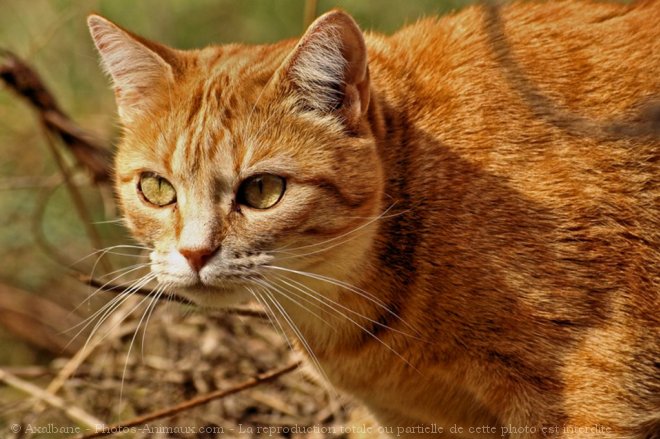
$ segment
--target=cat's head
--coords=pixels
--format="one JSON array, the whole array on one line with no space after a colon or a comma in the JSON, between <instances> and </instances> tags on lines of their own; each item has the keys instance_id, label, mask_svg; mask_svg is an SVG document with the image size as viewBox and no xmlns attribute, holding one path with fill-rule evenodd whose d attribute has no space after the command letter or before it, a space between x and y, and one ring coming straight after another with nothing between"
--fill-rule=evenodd
<instances>
[{"instance_id":1,"label":"cat's head","mask_svg":"<svg viewBox=\"0 0 660 439\"><path fill-rule=\"evenodd\" d=\"M87 21L104 66L112 79L124 134L116 156L116 190L127 223L137 239L152 248L152 268L161 283L169 284L197 302L218 305L244 298L247 287L257 290L297 270L336 277L356 270L370 244L376 215L380 212L383 181L375 143L367 119L370 97L367 52L361 31L349 15L336 10L317 19L301 39L267 46L229 45L182 52L141 38L94 14Z\"/></svg>"}]
</instances>

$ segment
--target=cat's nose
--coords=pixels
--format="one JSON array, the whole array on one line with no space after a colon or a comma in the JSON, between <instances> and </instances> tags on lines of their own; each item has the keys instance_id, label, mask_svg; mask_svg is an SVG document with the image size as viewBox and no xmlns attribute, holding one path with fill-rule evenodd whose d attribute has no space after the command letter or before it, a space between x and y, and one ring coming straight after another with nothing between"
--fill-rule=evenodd
<instances>
[{"instance_id":1,"label":"cat's nose","mask_svg":"<svg viewBox=\"0 0 660 439\"><path fill-rule=\"evenodd\" d=\"M189 264L194 271L199 272L214 255L218 252L218 247L214 248L210 247L203 247L199 248L182 248L178 250L187 260Z\"/></svg>"}]
</instances>

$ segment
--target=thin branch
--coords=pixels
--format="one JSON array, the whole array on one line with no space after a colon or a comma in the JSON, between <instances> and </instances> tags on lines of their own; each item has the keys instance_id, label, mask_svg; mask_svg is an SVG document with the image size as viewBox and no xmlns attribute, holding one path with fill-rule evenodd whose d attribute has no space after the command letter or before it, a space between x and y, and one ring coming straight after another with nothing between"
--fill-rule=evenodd
<instances>
[{"instance_id":1,"label":"thin branch","mask_svg":"<svg viewBox=\"0 0 660 439\"><path fill-rule=\"evenodd\" d=\"M81 282L92 287L111 293L120 294L125 290L124 286L114 284L101 281L88 275L76 272L71 274ZM235 307L231 308L224 308L220 311L224 314L228 314L265 320L269 320L267 314L262 311L248 308ZM157 300L174 302L189 305L194 305L191 301L181 296L171 293ZM131 290L133 293L144 296L148 296L154 291L145 287L137 289Z\"/></svg>"},{"instance_id":2,"label":"thin branch","mask_svg":"<svg viewBox=\"0 0 660 439\"><path fill-rule=\"evenodd\" d=\"M69 340L61 333L68 328L79 324L82 318L47 298L19 288L0 282L0 325L11 333L34 346L47 350L56 355L72 355L83 346L78 340Z\"/></svg>"},{"instance_id":3,"label":"thin branch","mask_svg":"<svg viewBox=\"0 0 660 439\"><path fill-rule=\"evenodd\" d=\"M129 428L145 424L159 419L168 418L191 409L208 403L212 401L226 397L274 380L297 369L301 363L295 362L279 369L264 373L228 389L224 390L218 390L204 394L167 408L155 411L145 415L136 417L127 421L108 425L91 433L78 436L74 439L89 439L111 435L115 433L124 431Z\"/></svg>"},{"instance_id":4,"label":"thin branch","mask_svg":"<svg viewBox=\"0 0 660 439\"><path fill-rule=\"evenodd\" d=\"M244 317L257 318L263 320L268 320L268 316L265 312L253 309L245 308L227 308L222 310L222 314L223 313L240 316Z\"/></svg>"},{"instance_id":5,"label":"thin branch","mask_svg":"<svg viewBox=\"0 0 660 439\"><path fill-rule=\"evenodd\" d=\"M45 376L53 375L53 371L46 367L40 366L26 366L24 367L4 367L0 368L0 370L3 370L9 374L13 375L18 378L39 378Z\"/></svg>"},{"instance_id":6,"label":"thin branch","mask_svg":"<svg viewBox=\"0 0 660 439\"><path fill-rule=\"evenodd\" d=\"M98 279L88 275L74 271L70 274L78 280L86 285L96 288L102 291L120 294L126 290L126 286L119 285L114 283L104 282ZM143 288L132 288L130 292L143 296L147 296L154 292L152 289L141 287ZM177 303L190 304L190 301L182 297L175 294L168 294L170 300ZM166 300L164 297L159 300Z\"/></svg>"},{"instance_id":7,"label":"thin branch","mask_svg":"<svg viewBox=\"0 0 660 439\"><path fill-rule=\"evenodd\" d=\"M104 334L107 327L109 330L118 326L134 309L135 304L128 300L112 313L111 317L102 324L89 339L85 346L78 351L64 366L46 388L46 392L53 394L57 393L67 380L72 376L95 349L106 337ZM124 291L124 288L114 285L106 285L95 279L81 274L77 274L79 279L90 285L100 285L96 288L111 292ZM263 319L267 319L266 315L256 310L242 309L239 308L227 310L228 313L252 317L258 317ZM147 289L142 289L134 292L141 295L147 295L153 292ZM38 411L42 408L37 406L34 411Z\"/></svg>"},{"instance_id":8,"label":"thin branch","mask_svg":"<svg viewBox=\"0 0 660 439\"><path fill-rule=\"evenodd\" d=\"M69 402L65 401L59 397L51 394L37 386L29 382L23 380L5 370L0 369L0 381L4 382L8 385L14 388L45 402L51 406L60 409L73 421L94 429L102 428L105 425L104 422L87 413L79 407L74 406Z\"/></svg>"},{"instance_id":9,"label":"thin branch","mask_svg":"<svg viewBox=\"0 0 660 439\"><path fill-rule=\"evenodd\" d=\"M70 171L66 165L60 153L57 148L45 121L43 124L43 133L54 160L62 176L65 185L73 202L75 208L82 223L88 238L93 248L100 249L104 248L100 235L95 227L91 216L88 210L84 200L77 186L73 183ZM100 261L107 273L112 271L112 266L107 258Z\"/></svg>"},{"instance_id":10,"label":"thin branch","mask_svg":"<svg viewBox=\"0 0 660 439\"><path fill-rule=\"evenodd\" d=\"M312 23L315 19L317 15L317 0L305 0L303 24L304 29L303 30L307 29Z\"/></svg>"},{"instance_id":11,"label":"thin branch","mask_svg":"<svg viewBox=\"0 0 660 439\"><path fill-rule=\"evenodd\" d=\"M50 188L56 186L62 182L62 177L58 174L48 176L19 176L0 179L0 191L11 190L33 189Z\"/></svg>"},{"instance_id":12,"label":"thin branch","mask_svg":"<svg viewBox=\"0 0 660 439\"><path fill-rule=\"evenodd\" d=\"M50 199L63 182L51 187L44 188L39 194L35 209L31 218L31 231L36 244L44 253L44 254L54 262L64 267L70 266L72 262L52 245L50 243L44 233L43 227L45 212L47 206Z\"/></svg>"},{"instance_id":13,"label":"thin branch","mask_svg":"<svg viewBox=\"0 0 660 439\"><path fill-rule=\"evenodd\" d=\"M57 374L60 369L53 366L49 367L43 366L9 366L0 368L1 369L19 378L26 379L33 379L45 377L51 377ZM77 378L85 378L94 377L91 366L86 368L80 367L73 376Z\"/></svg>"},{"instance_id":14,"label":"thin branch","mask_svg":"<svg viewBox=\"0 0 660 439\"><path fill-rule=\"evenodd\" d=\"M57 136L68 148L76 158L78 162L91 172L95 181L108 181L110 176L110 152L94 140L92 136L72 122L61 109L52 94L46 87L37 73L29 66L10 51L0 49L0 79L16 93L27 100L38 115L43 128L44 136L51 151L72 199L75 207L82 221L87 235L93 246L98 249L103 247L100 236L92 223L91 217L77 188L72 182L70 172L55 144L53 136ZM104 267L108 272L113 270L108 261L103 260Z\"/></svg>"}]
</instances>

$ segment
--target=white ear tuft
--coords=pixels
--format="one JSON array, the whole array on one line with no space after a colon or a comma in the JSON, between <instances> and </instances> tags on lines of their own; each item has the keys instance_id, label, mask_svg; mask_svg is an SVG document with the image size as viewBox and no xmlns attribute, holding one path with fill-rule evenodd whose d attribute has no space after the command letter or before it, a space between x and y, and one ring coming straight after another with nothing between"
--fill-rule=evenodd
<instances>
[{"instance_id":1,"label":"white ear tuft","mask_svg":"<svg viewBox=\"0 0 660 439\"><path fill-rule=\"evenodd\" d=\"M147 110L158 94L154 89L173 80L172 66L165 61L162 57L133 35L104 18L97 15L89 15L87 22L94 42L101 56L104 69L112 77L120 116L124 123L130 122L134 117ZM162 46L161 50L168 50Z\"/></svg>"},{"instance_id":2,"label":"white ear tuft","mask_svg":"<svg viewBox=\"0 0 660 439\"><path fill-rule=\"evenodd\" d=\"M335 27L329 26L323 30L324 36L316 35L308 40L293 64L290 73L292 78L300 89L308 107L321 111L330 111L340 104L341 93L344 83L344 72L347 62L342 53L339 32Z\"/></svg>"},{"instance_id":3,"label":"white ear tuft","mask_svg":"<svg viewBox=\"0 0 660 439\"><path fill-rule=\"evenodd\" d=\"M352 129L357 127L369 104L369 82L366 45L359 27L351 17L342 11L331 11L318 18L309 28L287 61L287 75L291 80L299 93L304 109L326 113L337 113Z\"/></svg>"}]
</instances>

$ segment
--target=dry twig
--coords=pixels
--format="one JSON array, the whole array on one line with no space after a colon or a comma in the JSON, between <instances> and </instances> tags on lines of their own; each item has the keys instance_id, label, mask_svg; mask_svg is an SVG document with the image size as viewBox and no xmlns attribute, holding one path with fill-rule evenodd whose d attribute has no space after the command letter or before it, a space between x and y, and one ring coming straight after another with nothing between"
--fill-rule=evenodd
<instances>
[{"instance_id":1,"label":"dry twig","mask_svg":"<svg viewBox=\"0 0 660 439\"><path fill-rule=\"evenodd\" d=\"M45 402L51 406L61 410L73 421L94 429L101 428L104 424L103 422L79 408L75 406L29 382L23 380L13 375L6 370L0 369L0 380L12 387Z\"/></svg>"},{"instance_id":2,"label":"dry twig","mask_svg":"<svg viewBox=\"0 0 660 439\"><path fill-rule=\"evenodd\" d=\"M9 190L42 189L40 188L51 188L60 184L62 180L60 174L55 174L47 177L41 176L23 176L11 177L0 179L0 191Z\"/></svg>"},{"instance_id":3,"label":"dry twig","mask_svg":"<svg viewBox=\"0 0 660 439\"><path fill-rule=\"evenodd\" d=\"M53 379L47 387L45 391L54 395L63 387L66 382L78 369L91 354L101 343L106 338L106 334L119 326L134 310L135 304L130 300L125 302L114 310L110 317L99 326L81 349L79 349L73 357L69 359L59 372ZM36 406L35 411L39 411L40 407Z\"/></svg>"},{"instance_id":4,"label":"dry twig","mask_svg":"<svg viewBox=\"0 0 660 439\"><path fill-rule=\"evenodd\" d=\"M44 129L44 134L60 171L62 183L66 184L78 213L86 228L87 234L94 247L101 248L101 241L81 196L71 179L71 172L55 142L60 139L81 166L91 173L93 180L98 183L110 182L111 156L108 148L74 123L61 109L36 72L11 52L0 48L0 79L18 95L25 99L35 111ZM296 369L300 363L294 363L282 368L258 376L228 389L211 392L170 407L121 423L102 428L104 423L76 407L72 407L61 398L55 395L86 359L104 337L95 336L88 340L86 348L80 349L64 366L44 390L13 375L9 372L0 370L0 380L35 397L40 401L62 410L70 418L95 431L81 437L85 439L108 435L127 427L139 425L157 419L167 418L184 411L271 381ZM78 275L79 280L102 290L118 293L124 290L120 286L103 283L89 276ZM243 308L233 308L222 311L229 314L267 319L265 312ZM121 306L99 329L114 327L125 318L125 305ZM316 1L307 1L307 20L312 20L316 14ZM169 300L190 304L184 297L173 295ZM153 291L143 288L135 292L141 295L149 295ZM43 212L42 207L36 217L41 220ZM44 407L41 403L35 409L39 411ZM126 302L126 307L130 307L132 303Z\"/></svg>"},{"instance_id":5,"label":"dry twig","mask_svg":"<svg viewBox=\"0 0 660 439\"><path fill-rule=\"evenodd\" d=\"M17 336L33 345L49 351L57 355L68 354L73 354L83 346L78 340L67 341L62 335L62 331L79 323L81 318L49 300L19 288L0 283L0 311L2 326Z\"/></svg>"},{"instance_id":6,"label":"dry twig","mask_svg":"<svg viewBox=\"0 0 660 439\"><path fill-rule=\"evenodd\" d=\"M111 435L117 432L121 432L136 426L145 424L152 421L170 417L198 406L206 404L211 401L223 398L274 380L285 374L292 372L300 366L300 362L295 362L279 369L264 373L225 390L218 390L204 394L167 408L155 411L151 413L131 419L127 421L108 425L91 433L75 437L75 439L89 439Z\"/></svg>"},{"instance_id":7,"label":"dry twig","mask_svg":"<svg viewBox=\"0 0 660 439\"><path fill-rule=\"evenodd\" d=\"M80 273L74 273L74 277L85 284L96 288L100 290L117 294L121 294L125 289L125 287L111 283L101 281L93 277ZM246 317L258 318L264 320L268 320L267 314L262 311L248 308L226 308L221 311L224 313ZM191 301L174 293L169 293L161 298L158 300L174 302L189 305L193 305ZM147 296L153 293L152 289L144 288L131 289L131 292L143 296Z\"/></svg>"},{"instance_id":8,"label":"dry twig","mask_svg":"<svg viewBox=\"0 0 660 439\"><path fill-rule=\"evenodd\" d=\"M44 136L55 161L57 165L90 241L95 248L103 248L100 236L94 227L91 218L80 193L71 180L71 174L55 144L53 135L62 140L63 144L72 152L78 162L90 171L95 181L104 183L110 179L110 170L111 156L109 150L105 148L90 135L73 123L60 108L55 99L36 72L13 53L7 50L0 49L0 78L16 93L27 100L36 112L44 129ZM113 271L108 261L103 261L104 266L107 271Z\"/></svg>"}]
</instances>

